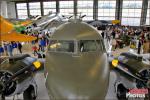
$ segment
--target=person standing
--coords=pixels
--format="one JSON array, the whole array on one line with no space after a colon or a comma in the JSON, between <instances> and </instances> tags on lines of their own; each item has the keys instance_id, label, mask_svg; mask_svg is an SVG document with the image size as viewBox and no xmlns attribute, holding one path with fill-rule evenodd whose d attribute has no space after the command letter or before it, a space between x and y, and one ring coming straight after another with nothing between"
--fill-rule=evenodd
<instances>
[{"instance_id":1,"label":"person standing","mask_svg":"<svg viewBox=\"0 0 150 100\"><path fill-rule=\"evenodd\" d=\"M117 43L116 39L112 39L112 50L114 50L115 51L117 47Z\"/></svg>"},{"instance_id":2,"label":"person standing","mask_svg":"<svg viewBox=\"0 0 150 100\"><path fill-rule=\"evenodd\" d=\"M38 55L37 49L38 50L37 46L34 44L32 47L32 49L34 56Z\"/></svg>"},{"instance_id":3,"label":"person standing","mask_svg":"<svg viewBox=\"0 0 150 100\"><path fill-rule=\"evenodd\" d=\"M8 56L7 48L7 44L5 42L4 45L4 55L7 56Z\"/></svg>"},{"instance_id":4,"label":"person standing","mask_svg":"<svg viewBox=\"0 0 150 100\"><path fill-rule=\"evenodd\" d=\"M8 42L7 49L7 50L9 57L13 56L12 52L13 50L13 48L11 44L9 43Z\"/></svg>"},{"instance_id":5,"label":"person standing","mask_svg":"<svg viewBox=\"0 0 150 100\"><path fill-rule=\"evenodd\" d=\"M103 30L101 34L103 39L104 39L104 32Z\"/></svg>"},{"instance_id":6,"label":"person standing","mask_svg":"<svg viewBox=\"0 0 150 100\"><path fill-rule=\"evenodd\" d=\"M137 53L140 54L141 50L142 43L141 38L138 43L138 49Z\"/></svg>"},{"instance_id":7,"label":"person standing","mask_svg":"<svg viewBox=\"0 0 150 100\"><path fill-rule=\"evenodd\" d=\"M44 52L45 51L46 41L43 37L41 40L41 51Z\"/></svg>"},{"instance_id":8,"label":"person standing","mask_svg":"<svg viewBox=\"0 0 150 100\"><path fill-rule=\"evenodd\" d=\"M113 39L115 39L116 33L114 29L112 32Z\"/></svg>"},{"instance_id":9,"label":"person standing","mask_svg":"<svg viewBox=\"0 0 150 100\"><path fill-rule=\"evenodd\" d=\"M42 50L41 42L41 39L39 39L38 42L38 48L39 46L38 51L40 51Z\"/></svg>"},{"instance_id":10,"label":"person standing","mask_svg":"<svg viewBox=\"0 0 150 100\"><path fill-rule=\"evenodd\" d=\"M143 47L143 53L150 53L150 42L148 40L144 40Z\"/></svg>"},{"instance_id":11,"label":"person standing","mask_svg":"<svg viewBox=\"0 0 150 100\"><path fill-rule=\"evenodd\" d=\"M13 52L12 50L13 54L18 54L17 45L17 43L16 42L12 42L11 44L12 46Z\"/></svg>"},{"instance_id":12,"label":"person standing","mask_svg":"<svg viewBox=\"0 0 150 100\"><path fill-rule=\"evenodd\" d=\"M20 53L21 55L22 53L22 45L19 41L17 45L19 46L17 46Z\"/></svg>"},{"instance_id":13,"label":"person standing","mask_svg":"<svg viewBox=\"0 0 150 100\"><path fill-rule=\"evenodd\" d=\"M4 48L0 45L0 56L3 56L4 52Z\"/></svg>"}]
</instances>

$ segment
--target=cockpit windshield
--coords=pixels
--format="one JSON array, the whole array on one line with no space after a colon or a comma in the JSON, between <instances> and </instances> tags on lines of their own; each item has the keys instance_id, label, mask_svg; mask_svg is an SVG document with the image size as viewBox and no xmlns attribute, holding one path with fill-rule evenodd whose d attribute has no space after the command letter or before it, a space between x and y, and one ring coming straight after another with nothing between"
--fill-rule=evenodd
<instances>
[{"instance_id":1,"label":"cockpit windshield","mask_svg":"<svg viewBox=\"0 0 150 100\"><path fill-rule=\"evenodd\" d=\"M50 43L48 51L49 50L50 51L63 52L74 52L74 41L61 40L59 41L55 40L51 40Z\"/></svg>"},{"instance_id":2,"label":"cockpit windshield","mask_svg":"<svg viewBox=\"0 0 150 100\"><path fill-rule=\"evenodd\" d=\"M97 49L96 42L93 40L81 40L79 43L79 51L81 52L85 52L96 51Z\"/></svg>"},{"instance_id":3,"label":"cockpit windshield","mask_svg":"<svg viewBox=\"0 0 150 100\"><path fill-rule=\"evenodd\" d=\"M50 43L48 50L48 51L55 52L67 52L71 53L78 52L73 50L78 50L79 53L80 52L97 52L95 51L105 52L105 48L102 40L82 40L78 41L68 40L51 40ZM75 47L76 42L77 44Z\"/></svg>"},{"instance_id":4,"label":"cockpit windshield","mask_svg":"<svg viewBox=\"0 0 150 100\"><path fill-rule=\"evenodd\" d=\"M102 40L81 40L78 45L79 45L79 52L90 52L99 51L104 52L105 50L104 51L104 46Z\"/></svg>"}]
</instances>

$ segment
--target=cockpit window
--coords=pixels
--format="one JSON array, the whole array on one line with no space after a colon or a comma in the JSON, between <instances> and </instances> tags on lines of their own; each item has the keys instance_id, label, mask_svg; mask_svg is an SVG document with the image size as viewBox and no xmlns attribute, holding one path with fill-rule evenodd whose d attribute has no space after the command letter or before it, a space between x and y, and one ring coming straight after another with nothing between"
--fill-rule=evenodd
<instances>
[{"instance_id":1,"label":"cockpit window","mask_svg":"<svg viewBox=\"0 0 150 100\"><path fill-rule=\"evenodd\" d=\"M50 42L49 49L47 50L51 51L62 52L74 52L74 41L70 41L62 40L59 41L53 40L51 41Z\"/></svg>"},{"instance_id":2,"label":"cockpit window","mask_svg":"<svg viewBox=\"0 0 150 100\"><path fill-rule=\"evenodd\" d=\"M96 42L98 46L98 50L102 51L103 52L107 51L105 49L105 47L103 41L104 40L96 40Z\"/></svg>"},{"instance_id":3,"label":"cockpit window","mask_svg":"<svg viewBox=\"0 0 150 100\"><path fill-rule=\"evenodd\" d=\"M48 50L51 51L56 51L56 48L58 44L56 40L51 40L50 43Z\"/></svg>"},{"instance_id":4,"label":"cockpit window","mask_svg":"<svg viewBox=\"0 0 150 100\"><path fill-rule=\"evenodd\" d=\"M81 52L85 52L96 51L97 49L96 42L93 40L81 40L79 43L79 51Z\"/></svg>"}]
</instances>

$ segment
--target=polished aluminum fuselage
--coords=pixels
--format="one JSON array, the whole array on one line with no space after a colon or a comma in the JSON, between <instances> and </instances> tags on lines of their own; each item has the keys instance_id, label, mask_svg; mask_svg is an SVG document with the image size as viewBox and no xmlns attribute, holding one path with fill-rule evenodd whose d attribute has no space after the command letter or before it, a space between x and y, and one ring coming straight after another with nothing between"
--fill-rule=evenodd
<instances>
[{"instance_id":1,"label":"polished aluminum fuselage","mask_svg":"<svg viewBox=\"0 0 150 100\"><path fill-rule=\"evenodd\" d=\"M72 99L76 100L79 99L84 100L82 99L89 100L87 99L96 100L94 99L102 100L105 98L109 81L109 69L106 51L99 51L99 50L88 52L80 52L78 48L78 41L83 40L102 40L102 39L99 33L92 27L82 22L74 21L76 22L68 22L64 24L57 28L54 34L51 39L52 40L73 40L75 43L75 48L74 52L70 53L66 52L59 52L47 51L46 58L45 72L46 78L46 87L47 87L50 98L51 99Z\"/></svg>"}]
</instances>

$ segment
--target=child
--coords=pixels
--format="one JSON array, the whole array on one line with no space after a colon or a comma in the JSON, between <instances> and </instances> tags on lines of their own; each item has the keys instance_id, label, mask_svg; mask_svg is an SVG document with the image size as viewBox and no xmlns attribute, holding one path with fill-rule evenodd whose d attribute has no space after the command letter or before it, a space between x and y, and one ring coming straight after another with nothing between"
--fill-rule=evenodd
<instances>
[{"instance_id":1,"label":"child","mask_svg":"<svg viewBox=\"0 0 150 100\"><path fill-rule=\"evenodd\" d=\"M37 51L38 49L36 45L35 44L32 48L32 50L35 57L36 55L37 53L38 55Z\"/></svg>"}]
</instances>

